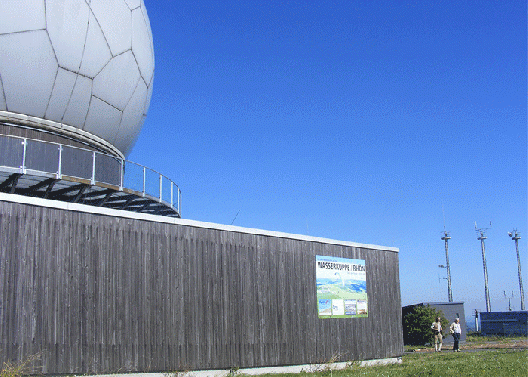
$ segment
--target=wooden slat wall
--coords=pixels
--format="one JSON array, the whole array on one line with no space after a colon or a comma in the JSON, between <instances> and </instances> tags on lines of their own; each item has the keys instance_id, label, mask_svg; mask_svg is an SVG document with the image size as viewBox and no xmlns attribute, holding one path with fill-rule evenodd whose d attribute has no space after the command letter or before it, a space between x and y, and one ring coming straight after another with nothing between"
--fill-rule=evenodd
<instances>
[{"instance_id":1,"label":"wooden slat wall","mask_svg":"<svg viewBox=\"0 0 528 377\"><path fill-rule=\"evenodd\" d=\"M0 201L0 362L21 360L30 355L41 353L42 372L52 374L166 371L266 366L325 362L338 354L342 360L362 360L400 356L403 352L399 279L398 254L391 251L367 249L258 235L97 215ZM327 255L366 260L369 318L319 319L317 315L315 269L315 255Z\"/></svg>"}]
</instances>

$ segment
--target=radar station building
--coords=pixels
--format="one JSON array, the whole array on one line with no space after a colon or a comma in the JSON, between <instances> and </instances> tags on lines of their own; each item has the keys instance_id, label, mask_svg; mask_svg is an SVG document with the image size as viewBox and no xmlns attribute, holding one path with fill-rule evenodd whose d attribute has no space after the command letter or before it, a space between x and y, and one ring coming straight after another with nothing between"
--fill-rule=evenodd
<instances>
[{"instance_id":1,"label":"radar station building","mask_svg":"<svg viewBox=\"0 0 528 377\"><path fill-rule=\"evenodd\" d=\"M170 178L127 159L146 117L153 88L154 54L149 18L142 0L83 1L69 0L0 0L3 21L0 25L0 363L21 363L38 354L35 372L49 375L130 372L165 372L317 364L333 361L396 359L403 354L398 248L393 248L181 219L179 188Z\"/></svg>"}]
</instances>

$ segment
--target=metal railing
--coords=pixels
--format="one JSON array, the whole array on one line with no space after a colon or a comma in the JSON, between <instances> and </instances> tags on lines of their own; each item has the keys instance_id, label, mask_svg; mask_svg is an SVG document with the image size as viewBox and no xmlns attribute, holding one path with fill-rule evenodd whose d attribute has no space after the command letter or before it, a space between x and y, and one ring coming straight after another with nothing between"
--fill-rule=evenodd
<instances>
[{"instance_id":1,"label":"metal railing","mask_svg":"<svg viewBox=\"0 0 528 377\"><path fill-rule=\"evenodd\" d=\"M178 186L167 177L145 166L126 160L99 152L72 146L14 136L0 135L0 167L21 174L53 174L56 179L75 178L73 179L89 180L91 185L103 184L112 186L116 191L131 190L140 194L140 196L153 198L157 201L171 207L180 214L181 198L181 192Z\"/></svg>"}]
</instances>

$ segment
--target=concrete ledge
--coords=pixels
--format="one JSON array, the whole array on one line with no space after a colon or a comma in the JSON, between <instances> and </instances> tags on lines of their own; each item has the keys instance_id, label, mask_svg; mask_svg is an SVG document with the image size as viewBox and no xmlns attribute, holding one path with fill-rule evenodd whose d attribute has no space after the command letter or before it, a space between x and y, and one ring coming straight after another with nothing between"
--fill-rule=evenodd
<instances>
[{"instance_id":1,"label":"concrete ledge","mask_svg":"<svg viewBox=\"0 0 528 377\"><path fill-rule=\"evenodd\" d=\"M262 367L256 368L251 368L232 370L212 370L162 373L142 373L120 374L97 375L81 377L224 377L235 376L239 374L249 375L278 374L292 373L292 374L304 372L311 373L320 372L326 370L342 370L352 366L366 367L387 365L394 364L402 364L401 357L390 358L362 361L356 361L319 364L309 364L289 366Z\"/></svg>"}]
</instances>

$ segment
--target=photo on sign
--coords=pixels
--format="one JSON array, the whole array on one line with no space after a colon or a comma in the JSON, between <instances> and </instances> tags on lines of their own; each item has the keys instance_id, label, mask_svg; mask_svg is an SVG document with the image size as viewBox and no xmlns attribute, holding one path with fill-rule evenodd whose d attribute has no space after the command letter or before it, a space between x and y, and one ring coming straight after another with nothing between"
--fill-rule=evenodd
<instances>
[{"instance_id":1,"label":"photo on sign","mask_svg":"<svg viewBox=\"0 0 528 377\"><path fill-rule=\"evenodd\" d=\"M317 292L318 314L320 318L347 318L368 317L368 302L366 280L366 271L365 260L357 259L350 259L328 256L316 256L316 280Z\"/></svg>"}]
</instances>

